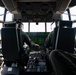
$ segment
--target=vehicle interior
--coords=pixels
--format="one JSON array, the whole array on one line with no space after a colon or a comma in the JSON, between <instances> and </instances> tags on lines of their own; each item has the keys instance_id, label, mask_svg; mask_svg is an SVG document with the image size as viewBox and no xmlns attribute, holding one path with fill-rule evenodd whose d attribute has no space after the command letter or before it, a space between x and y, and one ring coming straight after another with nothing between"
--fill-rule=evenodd
<instances>
[{"instance_id":1,"label":"vehicle interior","mask_svg":"<svg viewBox=\"0 0 76 75\"><path fill-rule=\"evenodd\" d=\"M76 31L76 10L76 0L0 0L0 38L1 36L0 41L0 75L16 75L37 74L37 75L41 74L45 73L43 74L55 75L55 73L53 69L52 65L49 61L49 55L52 50L56 49L60 49L63 51L65 51L74 54L76 53L76 37L75 39ZM25 42L23 46L22 42L22 31L26 33L34 43L39 44L39 47L37 46L30 48ZM46 47L45 45L45 41L49 34L50 33L51 33L53 32L52 42L49 40L51 44L49 44L49 47ZM19 22L19 21L23 23L23 29L16 28L17 22ZM73 9L74 7L74 11Z\"/></svg>"}]
</instances>

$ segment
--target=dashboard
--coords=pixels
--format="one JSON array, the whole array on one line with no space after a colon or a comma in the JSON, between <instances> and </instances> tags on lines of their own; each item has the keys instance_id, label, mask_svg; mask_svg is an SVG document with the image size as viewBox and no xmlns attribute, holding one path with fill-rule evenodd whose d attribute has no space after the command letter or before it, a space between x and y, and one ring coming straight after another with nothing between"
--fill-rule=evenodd
<instances>
[{"instance_id":1,"label":"dashboard","mask_svg":"<svg viewBox=\"0 0 76 75\"><path fill-rule=\"evenodd\" d=\"M28 36L29 34L29 36L33 42L34 42L40 45L40 48L43 49L45 40L49 33L50 32L26 32Z\"/></svg>"}]
</instances>

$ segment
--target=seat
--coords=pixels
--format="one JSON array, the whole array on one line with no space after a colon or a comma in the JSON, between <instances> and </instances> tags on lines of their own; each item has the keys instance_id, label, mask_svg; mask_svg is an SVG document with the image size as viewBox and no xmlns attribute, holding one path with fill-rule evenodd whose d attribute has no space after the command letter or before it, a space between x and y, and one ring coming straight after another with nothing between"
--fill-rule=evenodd
<instances>
[{"instance_id":1,"label":"seat","mask_svg":"<svg viewBox=\"0 0 76 75\"><path fill-rule=\"evenodd\" d=\"M23 48L23 44L22 35L21 31L22 32L18 27L17 29L17 33L19 46L20 50L24 49ZM5 28L9 27L7 28L16 28L16 23L14 22L7 22L4 24Z\"/></svg>"},{"instance_id":2,"label":"seat","mask_svg":"<svg viewBox=\"0 0 76 75\"><path fill-rule=\"evenodd\" d=\"M57 42L57 47L55 48L59 49L72 53L74 53L74 45L75 35L74 28L60 28Z\"/></svg>"},{"instance_id":3,"label":"seat","mask_svg":"<svg viewBox=\"0 0 76 75\"><path fill-rule=\"evenodd\" d=\"M2 52L4 59L5 62L17 62L19 59L19 51L20 51L18 39L17 30L16 28L10 28L6 27L8 28L3 28L1 29L2 43Z\"/></svg>"},{"instance_id":4,"label":"seat","mask_svg":"<svg viewBox=\"0 0 76 75\"><path fill-rule=\"evenodd\" d=\"M59 33L58 31L60 31L63 27L63 30L66 26L66 28L70 28L69 31L72 27L72 21L61 21L63 20L59 21L59 25L58 26L54 28L54 32L52 42L53 40L52 45L53 43L53 49L55 49L56 43ZM68 30L67 29L67 31L68 31ZM71 34L70 33L70 35L71 35Z\"/></svg>"},{"instance_id":5,"label":"seat","mask_svg":"<svg viewBox=\"0 0 76 75\"><path fill-rule=\"evenodd\" d=\"M64 51L71 53L74 53L74 45L75 35L74 28L70 28L72 27L72 21L68 22L70 21L61 21L59 25L59 27L57 27L54 29L53 40L53 49ZM53 63L49 62L49 67L50 71L53 70L52 64ZM68 28L63 28L66 26ZM57 44L57 45L56 46L56 44ZM50 57L50 56L49 55L49 57ZM49 60L50 62L50 59Z\"/></svg>"},{"instance_id":6,"label":"seat","mask_svg":"<svg viewBox=\"0 0 76 75\"><path fill-rule=\"evenodd\" d=\"M28 59L28 55L26 54L25 53L22 47L23 47L21 36L23 36L21 34L21 30L14 27L5 27L1 29L2 43L2 52L4 59L4 61L7 66L11 66L13 62L14 63L18 63L18 64L23 66L27 64Z\"/></svg>"},{"instance_id":7,"label":"seat","mask_svg":"<svg viewBox=\"0 0 76 75\"><path fill-rule=\"evenodd\" d=\"M56 33L55 36L56 34L56 38L55 41L56 39L55 44L55 49L59 49L72 53L74 52L74 45L75 35L74 28L72 28L72 21L60 21L59 26L56 30L58 31L54 33Z\"/></svg>"}]
</instances>

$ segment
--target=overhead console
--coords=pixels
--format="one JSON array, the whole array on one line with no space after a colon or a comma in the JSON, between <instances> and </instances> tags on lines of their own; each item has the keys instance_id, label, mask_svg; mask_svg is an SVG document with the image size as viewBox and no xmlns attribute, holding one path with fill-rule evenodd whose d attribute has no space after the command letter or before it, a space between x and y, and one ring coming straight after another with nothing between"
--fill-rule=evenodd
<instances>
[{"instance_id":1,"label":"overhead console","mask_svg":"<svg viewBox=\"0 0 76 75\"><path fill-rule=\"evenodd\" d=\"M61 14L67 9L71 1L72 0L2 0L2 1L7 9L8 10L12 13L14 14L14 18L17 19L21 19L26 22L50 22L54 19L59 19Z\"/></svg>"},{"instance_id":2,"label":"overhead console","mask_svg":"<svg viewBox=\"0 0 76 75\"><path fill-rule=\"evenodd\" d=\"M56 7L53 14L53 19L59 19L61 14L63 14L66 9L68 9L69 5L71 1L72 0L57 0L56 5Z\"/></svg>"}]
</instances>

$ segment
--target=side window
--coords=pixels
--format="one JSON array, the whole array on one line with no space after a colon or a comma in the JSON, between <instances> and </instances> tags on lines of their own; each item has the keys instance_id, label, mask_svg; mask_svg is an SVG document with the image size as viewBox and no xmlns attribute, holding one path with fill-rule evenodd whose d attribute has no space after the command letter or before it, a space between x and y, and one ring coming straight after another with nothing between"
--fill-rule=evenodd
<instances>
[{"instance_id":1,"label":"side window","mask_svg":"<svg viewBox=\"0 0 76 75\"><path fill-rule=\"evenodd\" d=\"M23 22L23 27L22 31L27 32L28 32L28 22Z\"/></svg>"},{"instance_id":2,"label":"side window","mask_svg":"<svg viewBox=\"0 0 76 75\"><path fill-rule=\"evenodd\" d=\"M1 28L3 27L3 23L0 23L0 41L1 39Z\"/></svg>"},{"instance_id":3,"label":"side window","mask_svg":"<svg viewBox=\"0 0 76 75\"><path fill-rule=\"evenodd\" d=\"M71 17L71 20L76 20L76 6L72 7L68 10L70 10Z\"/></svg>"},{"instance_id":4,"label":"side window","mask_svg":"<svg viewBox=\"0 0 76 75\"><path fill-rule=\"evenodd\" d=\"M69 9L70 10L71 18L72 22L74 20L76 20L76 6L74 6ZM72 26L73 28L76 27L76 22L75 23L74 22Z\"/></svg>"},{"instance_id":5,"label":"side window","mask_svg":"<svg viewBox=\"0 0 76 75\"><path fill-rule=\"evenodd\" d=\"M13 19L13 14L11 14L8 10L6 13L6 20L4 21L12 21Z\"/></svg>"},{"instance_id":6,"label":"side window","mask_svg":"<svg viewBox=\"0 0 76 75\"><path fill-rule=\"evenodd\" d=\"M3 23L0 23L0 50L2 48L1 45L2 44L1 39L1 28L3 27Z\"/></svg>"},{"instance_id":7,"label":"side window","mask_svg":"<svg viewBox=\"0 0 76 75\"><path fill-rule=\"evenodd\" d=\"M76 23L73 23L72 26L74 28L76 28Z\"/></svg>"},{"instance_id":8,"label":"side window","mask_svg":"<svg viewBox=\"0 0 76 75\"><path fill-rule=\"evenodd\" d=\"M3 23L0 23L0 31L3 26Z\"/></svg>"},{"instance_id":9,"label":"side window","mask_svg":"<svg viewBox=\"0 0 76 75\"><path fill-rule=\"evenodd\" d=\"M49 32L53 31L53 30L55 27L55 23L52 24L51 21L50 23L46 23L47 28L47 32Z\"/></svg>"},{"instance_id":10,"label":"side window","mask_svg":"<svg viewBox=\"0 0 76 75\"><path fill-rule=\"evenodd\" d=\"M0 7L0 21L3 21L4 15L4 11L6 10L2 7Z\"/></svg>"},{"instance_id":11,"label":"side window","mask_svg":"<svg viewBox=\"0 0 76 75\"><path fill-rule=\"evenodd\" d=\"M68 13L66 10L61 16L62 18L62 20L69 20Z\"/></svg>"}]
</instances>

